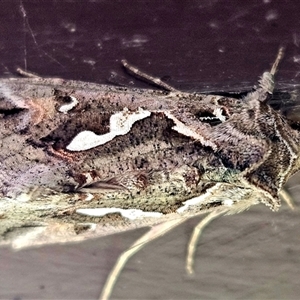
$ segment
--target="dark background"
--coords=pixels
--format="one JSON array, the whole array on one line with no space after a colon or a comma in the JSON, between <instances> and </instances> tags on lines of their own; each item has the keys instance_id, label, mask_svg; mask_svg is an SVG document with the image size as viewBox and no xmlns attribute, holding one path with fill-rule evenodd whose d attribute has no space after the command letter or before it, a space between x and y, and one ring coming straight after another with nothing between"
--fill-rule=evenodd
<instances>
[{"instance_id":1,"label":"dark background","mask_svg":"<svg viewBox=\"0 0 300 300\"><path fill-rule=\"evenodd\" d=\"M280 45L286 46L286 54L277 77L279 83L292 86L299 84L300 56L300 6L298 1L240 1L236 0L186 1L107 1L13 1L0 1L0 77L16 76L15 68L20 67L46 77L58 77L102 83L107 83L114 71L117 75L117 81L140 87L149 87L124 73L119 62L124 58L148 73L161 77L176 88L188 91L240 91L257 83L258 76L272 64ZM297 299L300 293L300 242L299 237L300 219L299 209L291 211L284 203L282 209L275 214L261 204L242 214L218 219L206 229L196 252L196 274L192 278L187 276L184 269L186 248L193 226L200 220L194 219L148 245L130 260L115 287L112 298L159 299ZM142 229L70 245L55 245L15 252L7 248L0 249L0 299L97 299L106 277L120 253L138 238L146 229ZM298 177L289 182L289 187L294 196L296 206L300 206Z\"/></svg>"}]
</instances>

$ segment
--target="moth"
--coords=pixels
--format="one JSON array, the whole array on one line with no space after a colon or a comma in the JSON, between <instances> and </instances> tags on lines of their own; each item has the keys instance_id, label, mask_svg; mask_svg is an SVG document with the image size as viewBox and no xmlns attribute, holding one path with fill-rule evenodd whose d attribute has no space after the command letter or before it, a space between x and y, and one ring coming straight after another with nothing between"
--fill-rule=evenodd
<instances>
[{"instance_id":1,"label":"moth","mask_svg":"<svg viewBox=\"0 0 300 300\"><path fill-rule=\"evenodd\" d=\"M289 119L269 105L274 89L274 76L283 53L281 48L270 71L263 73L258 86L245 95L236 96L182 92L161 81L142 72L123 61L123 65L134 74L159 86L165 90L153 90L111 86L52 78L13 78L0 80L0 197L0 244L20 248L45 244L71 242L145 226L152 228L124 253L109 277L100 299L108 299L116 279L126 260L146 243L195 215L208 213L195 230L192 241L210 221L221 215L239 213L256 204L263 203L275 212L280 208L280 195L288 199L282 188L289 177L299 170L300 163L299 158L300 135L298 122ZM195 246L194 241L189 248L187 268L192 273L192 259Z\"/></svg>"}]
</instances>

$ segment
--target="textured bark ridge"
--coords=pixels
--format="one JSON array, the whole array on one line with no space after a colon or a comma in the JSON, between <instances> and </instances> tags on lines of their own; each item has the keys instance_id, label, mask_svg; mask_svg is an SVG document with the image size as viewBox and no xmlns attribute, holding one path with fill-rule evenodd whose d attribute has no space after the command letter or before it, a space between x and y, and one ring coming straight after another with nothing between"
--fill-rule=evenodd
<instances>
[{"instance_id":1,"label":"textured bark ridge","mask_svg":"<svg viewBox=\"0 0 300 300\"><path fill-rule=\"evenodd\" d=\"M12 243L16 247L47 243L77 240L146 225L152 225L169 219L184 218L225 206L229 213L236 213L258 203L263 203L276 211L280 205L279 194L284 184L299 168L299 138L298 123L288 119L269 105L274 86L273 78L277 65L277 59L272 70L263 74L259 87L246 95L234 97L188 93L181 92L165 85L170 91L161 91L123 88L82 82L37 78L0 80L0 165L0 243Z\"/></svg>"}]
</instances>

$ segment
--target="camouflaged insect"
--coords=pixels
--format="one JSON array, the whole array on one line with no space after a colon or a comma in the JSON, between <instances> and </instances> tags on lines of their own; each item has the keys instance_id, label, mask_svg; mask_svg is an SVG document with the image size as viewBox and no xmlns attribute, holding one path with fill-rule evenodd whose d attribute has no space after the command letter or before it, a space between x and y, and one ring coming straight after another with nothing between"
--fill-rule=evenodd
<instances>
[{"instance_id":1,"label":"camouflaged insect","mask_svg":"<svg viewBox=\"0 0 300 300\"><path fill-rule=\"evenodd\" d=\"M31 78L0 79L0 141L1 145L0 192L0 243L20 247L57 242L75 241L138 227L170 222L170 228L192 216L211 211L210 219L224 213L236 213L244 210L255 204L263 203L275 211L280 207L279 195L288 178L299 169L300 134L283 115L269 106L268 102L272 95L274 87L273 77L282 54L281 49L271 71L263 74L258 87L243 97L234 97L181 92L156 79L142 73L123 62L128 69L166 89L167 91L136 89L57 79Z\"/></svg>"}]
</instances>

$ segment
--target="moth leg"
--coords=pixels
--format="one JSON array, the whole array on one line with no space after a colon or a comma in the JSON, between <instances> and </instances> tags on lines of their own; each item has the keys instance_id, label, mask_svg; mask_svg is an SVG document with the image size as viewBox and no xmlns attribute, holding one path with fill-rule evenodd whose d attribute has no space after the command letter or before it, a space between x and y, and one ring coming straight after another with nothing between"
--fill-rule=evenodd
<instances>
[{"instance_id":1,"label":"moth leg","mask_svg":"<svg viewBox=\"0 0 300 300\"><path fill-rule=\"evenodd\" d=\"M197 243L204 229L210 222L224 214L228 209L221 209L223 210L219 210L213 211L206 216L205 218L200 221L194 229L190 240L188 244L188 248L186 260L186 270L188 274L192 275L194 272L193 266L194 264L194 254L196 249Z\"/></svg>"},{"instance_id":2,"label":"moth leg","mask_svg":"<svg viewBox=\"0 0 300 300\"><path fill-rule=\"evenodd\" d=\"M141 79L151 84L153 84L159 87L168 91L176 92L180 92L178 90L164 82L159 78L149 75L141 71L137 68L128 63L126 60L121 60L122 65L130 72L136 77Z\"/></svg>"},{"instance_id":3,"label":"moth leg","mask_svg":"<svg viewBox=\"0 0 300 300\"><path fill-rule=\"evenodd\" d=\"M19 75L30 78L43 78L31 72L26 71L20 68L16 68L18 69L16 70Z\"/></svg>"},{"instance_id":4,"label":"moth leg","mask_svg":"<svg viewBox=\"0 0 300 300\"><path fill-rule=\"evenodd\" d=\"M294 210L295 208L295 204L294 206L293 200L291 196L286 189L282 189L279 193L280 198L284 201L286 202L286 203L290 208L290 209Z\"/></svg>"},{"instance_id":5,"label":"moth leg","mask_svg":"<svg viewBox=\"0 0 300 300\"><path fill-rule=\"evenodd\" d=\"M180 224L186 220L185 218L181 218L162 223L154 226L140 238L132 244L130 248L123 252L119 257L116 263L108 276L101 293L99 300L105 300L109 299L115 284L122 270L130 258L149 242L161 236Z\"/></svg>"}]
</instances>

